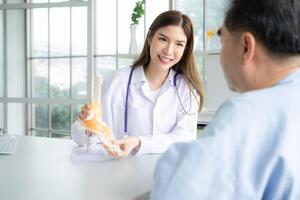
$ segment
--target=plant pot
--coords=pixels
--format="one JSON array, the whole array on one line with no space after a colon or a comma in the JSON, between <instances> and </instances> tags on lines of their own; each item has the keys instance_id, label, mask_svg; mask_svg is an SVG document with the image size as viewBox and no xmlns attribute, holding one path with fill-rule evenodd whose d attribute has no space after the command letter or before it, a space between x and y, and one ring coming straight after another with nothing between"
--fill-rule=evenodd
<instances>
[{"instance_id":1,"label":"plant pot","mask_svg":"<svg viewBox=\"0 0 300 200\"><path fill-rule=\"evenodd\" d=\"M130 39L129 54L135 54L139 53L138 44L137 46L136 31L137 25L130 25L130 29L131 35Z\"/></svg>"}]
</instances>

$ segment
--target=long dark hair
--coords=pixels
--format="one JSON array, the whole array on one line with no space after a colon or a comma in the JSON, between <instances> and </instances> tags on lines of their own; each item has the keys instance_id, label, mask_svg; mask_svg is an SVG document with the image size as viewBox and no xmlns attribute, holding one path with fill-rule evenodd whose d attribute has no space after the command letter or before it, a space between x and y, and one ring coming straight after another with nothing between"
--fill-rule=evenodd
<instances>
[{"instance_id":1,"label":"long dark hair","mask_svg":"<svg viewBox=\"0 0 300 200\"><path fill-rule=\"evenodd\" d=\"M153 22L150 27L146 37L143 49L140 55L137 60L133 64L133 68L140 66L147 68L149 64L151 59L150 54L150 47L148 43L151 39L157 30L163 27L171 25L181 26L187 38L186 46L182 57L179 62L172 67L172 69L179 73L183 74L184 78L187 80L189 88L194 88L199 95L200 96L199 111L202 109L204 101L204 91L201 79L198 70L197 66L193 52L194 40L194 36L193 25L191 19L186 15L178 11L173 10L169 10L160 14Z\"/></svg>"}]
</instances>

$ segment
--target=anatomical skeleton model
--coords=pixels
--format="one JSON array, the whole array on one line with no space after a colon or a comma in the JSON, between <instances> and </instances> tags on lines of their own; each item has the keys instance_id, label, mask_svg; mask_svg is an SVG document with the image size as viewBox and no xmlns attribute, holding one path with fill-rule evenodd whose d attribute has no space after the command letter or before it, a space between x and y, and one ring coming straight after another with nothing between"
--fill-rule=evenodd
<instances>
[{"instance_id":1,"label":"anatomical skeleton model","mask_svg":"<svg viewBox=\"0 0 300 200\"><path fill-rule=\"evenodd\" d=\"M116 140L113 134L113 133L112 129L107 126L102 120L102 116L100 99L101 89L100 91L101 85L101 78L97 75L94 82L93 93L93 99L91 104L90 105L90 112L86 119L85 120L79 119L77 119L75 123L76 123L79 128L83 131L91 133L95 133L98 137L101 143L111 152L113 152L117 155L121 155L122 153L118 144L116 144Z\"/></svg>"}]
</instances>

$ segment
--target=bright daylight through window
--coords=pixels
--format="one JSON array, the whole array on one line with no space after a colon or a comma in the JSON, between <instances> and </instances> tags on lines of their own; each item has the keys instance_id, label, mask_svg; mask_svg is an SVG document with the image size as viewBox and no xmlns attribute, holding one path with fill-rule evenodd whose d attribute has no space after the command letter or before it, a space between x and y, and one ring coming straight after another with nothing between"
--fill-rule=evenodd
<instances>
[{"instance_id":1,"label":"bright daylight through window","mask_svg":"<svg viewBox=\"0 0 300 200\"><path fill-rule=\"evenodd\" d=\"M76 119L81 106L90 99L91 91L91 77L95 74L101 74L103 78L113 71L119 68L130 66L141 50L147 30L155 17L162 12L171 9L177 9L189 15L193 21L195 29L195 53L200 72L203 77L208 98L212 95L209 90L211 86L209 84L210 70L214 70L214 68L207 69L206 66L218 59L220 44L215 34L222 22L226 0L145 0L145 12L140 18L135 28L136 49L130 50L132 31L132 12L138 0L81 0L77 1L59 0L0 0L0 128L7 128L9 132L24 135L33 135L45 137L70 138L70 129L72 122ZM206 104L207 110L212 110L218 105L219 101L210 101L212 104Z\"/></svg>"}]
</instances>

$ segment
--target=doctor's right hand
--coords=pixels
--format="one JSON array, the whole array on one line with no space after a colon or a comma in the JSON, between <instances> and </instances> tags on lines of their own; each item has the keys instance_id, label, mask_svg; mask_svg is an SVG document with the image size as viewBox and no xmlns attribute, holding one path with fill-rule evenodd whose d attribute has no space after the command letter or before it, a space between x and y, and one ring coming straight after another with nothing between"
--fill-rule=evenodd
<instances>
[{"instance_id":1,"label":"doctor's right hand","mask_svg":"<svg viewBox=\"0 0 300 200\"><path fill-rule=\"evenodd\" d=\"M81 107L81 111L78 116L79 119L83 121L85 121L88 117L91 111L91 104L86 104ZM88 131L85 131L85 135L89 137L93 136L96 134Z\"/></svg>"},{"instance_id":2,"label":"doctor's right hand","mask_svg":"<svg viewBox=\"0 0 300 200\"><path fill-rule=\"evenodd\" d=\"M120 157L125 157L129 155L132 151L138 149L140 147L141 143L140 139L138 137L132 136L127 136L129 137L125 137L118 140L116 142L119 146L122 152L122 156Z\"/></svg>"},{"instance_id":3,"label":"doctor's right hand","mask_svg":"<svg viewBox=\"0 0 300 200\"><path fill-rule=\"evenodd\" d=\"M81 111L78 116L78 118L84 121L85 121L88 116L90 113L92 106L91 108L91 104L85 104L85 105L81 107Z\"/></svg>"},{"instance_id":4,"label":"doctor's right hand","mask_svg":"<svg viewBox=\"0 0 300 200\"><path fill-rule=\"evenodd\" d=\"M139 138L132 136L128 136L130 137L125 137L121 139L114 141L111 142L114 144L115 144L119 145L121 152L119 153L116 152L108 146L103 143L101 143L101 144L111 156L120 158L121 159L127 157L134 149L139 148L139 147L141 144L141 142Z\"/></svg>"}]
</instances>

